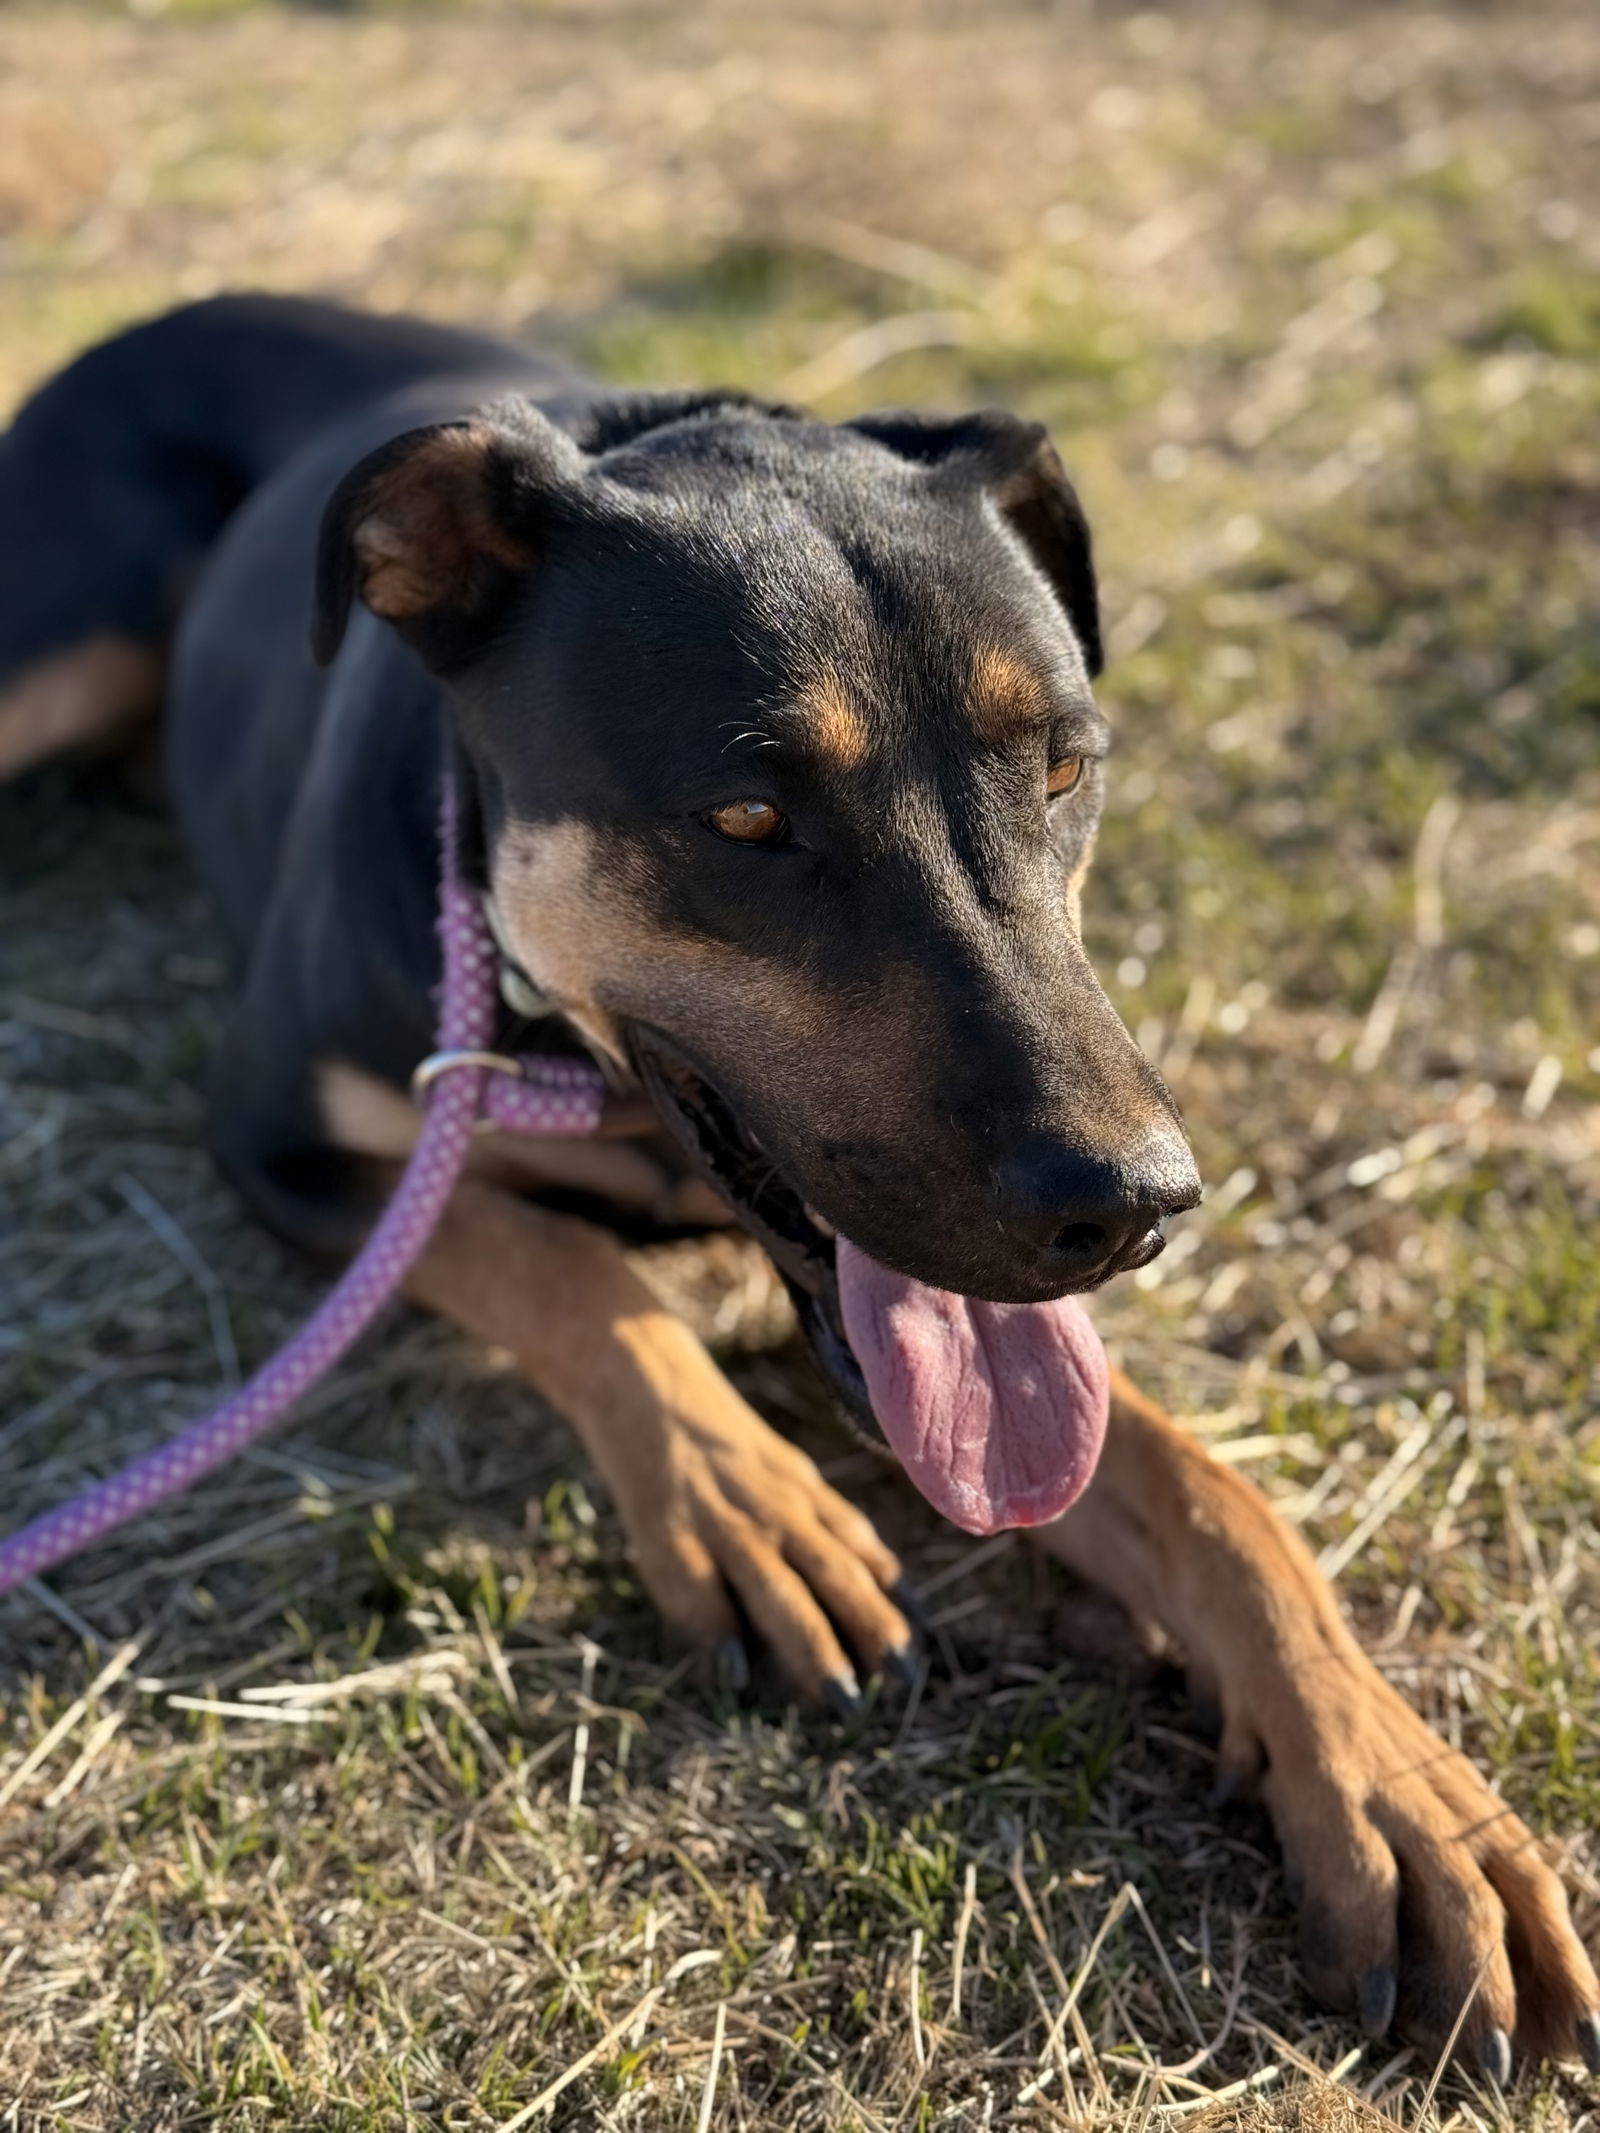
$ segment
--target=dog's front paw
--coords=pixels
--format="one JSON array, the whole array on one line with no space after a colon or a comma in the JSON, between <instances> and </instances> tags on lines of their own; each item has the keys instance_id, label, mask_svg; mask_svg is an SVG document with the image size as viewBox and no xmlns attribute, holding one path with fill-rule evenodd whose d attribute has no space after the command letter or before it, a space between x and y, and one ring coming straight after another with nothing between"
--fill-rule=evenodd
<instances>
[{"instance_id":1,"label":"dog's front paw","mask_svg":"<svg viewBox=\"0 0 1600 2133\"><path fill-rule=\"evenodd\" d=\"M1470 1763L1433 1733L1358 1650L1325 1649L1274 1679L1270 1674L1225 1693L1221 1790L1255 1776L1281 1842L1300 1912L1303 1960L1312 1989L1330 2008L1355 2014L1371 2037L1391 2028L1429 2052L1441 2050L1470 1998L1456 2047L1463 2060L1502 2082L1510 2072L1513 2048L1530 2058L1581 2058L1600 2073L1600 1983L1571 1922L1564 1891L1528 1828L1491 1790Z\"/></svg>"},{"instance_id":2,"label":"dog's front paw","mask_svg":"<svg viewBox=\"0 0 1600 2133\"><path fill-rule=\"evenodd\" d=\"M700 1410L674 1419L658 1486L617 1489L639 1572L669 1623L692 1642L719 1651L742 1686L745 1625L766 1645L801 1694L849 1710L859 1702L861 1678L887 1668L905 1675L910 1669L915 1634L896 1597L901 1565L867 1519L826 1482L813 1462L731 1395L715 1415Z\"/></svg>"}]
</instances>

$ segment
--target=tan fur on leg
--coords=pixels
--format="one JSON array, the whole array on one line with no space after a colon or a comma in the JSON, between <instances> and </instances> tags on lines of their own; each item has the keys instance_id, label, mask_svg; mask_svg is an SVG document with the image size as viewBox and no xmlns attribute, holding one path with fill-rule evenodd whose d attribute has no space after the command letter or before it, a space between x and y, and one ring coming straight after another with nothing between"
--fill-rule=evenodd
<instances>
[{"instance_id":1,"label":"tan fur on leg","mask_svg":"<svg viewBox=\"0 0 1600 2133\"><path fill-rule=\"evenodd\" d=\"M1572 1927L1564 1896L1528 1829L1496 1798L1470 1763L1433 1734L1363 1653L1305 1546L1247 1481L1209 1456L1115 1372L1111 1422L1096 1479L1068 1516L1035 1536L1052 1552L1165 1630L1185 1651L1196 1687L1223 1715L1219 1764L1224 1790L1257 1777L1293 1872L1303 1881L1302 1945L1311 1985L1331 2006L1358 2011L1374 2030L1384 2028L1398 1996L1399 2027L1433 2049L1439 2047L1476 1981L1476 1997L1462 2037L1467 2052L1495 2051L1496 2028L1530 2054L1573 2055L1580 2021L1600 2005L1600 1984Z\"/></svg>"},{"instance_id":2,"label":"tan fur on leg","mask_svg":"<svg viewBox=\"0 0 1600 2133\"><path fill-rule=\"evenodd\" d=\"M465 1181L406 1283L410 1296L513 1355L530 1380L568 1417L615 1500L643 1578L666 1617L694 1642L715 1645L738 1635L733 1593L796 1685L814 1696L835 1685L851 1693L856 1677L844 1644L873 1669L910 1644L910 1628L885 1590L899 1578L899 1563L866 1522L825 1483L811 1460L779 1437L739 1396L686 1326L661 1306L630 1268L616 1239L588 1224L535 1207L489 1184Z\"/></svg>"},{"instance_id":3,"label":"tan fur on leg","mask_svg":"<svg viewBox=\"0 0 1600 2133\"><path fill-rule=\"evenodd\" d=\"M35 764L72 750L121 742L157 713L161 703L165 662L159 654L132 641L104 635L44 659L15 677L0 697L0 780L11 779Z\"/></svg>"}]
</instances>

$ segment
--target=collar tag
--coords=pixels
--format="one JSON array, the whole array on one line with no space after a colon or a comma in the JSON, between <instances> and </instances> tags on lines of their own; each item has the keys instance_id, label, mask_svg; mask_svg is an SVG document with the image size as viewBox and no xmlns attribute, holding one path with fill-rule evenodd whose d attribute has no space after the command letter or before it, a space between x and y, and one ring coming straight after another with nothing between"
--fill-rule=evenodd
<instances>
[{"instance_id":1,"label":"collar tag","mask_svg":"<svg viewBox=\"0 0 1600 2133\"><path fill-rule=\"evenodd\" d=\"M543 1019L559 1012L557 1005L536 985L514 955L503 918L492 895L484 893L482 900L483 911L497 951L497 981L501 998L512 1012L527 1020Z\"/></svg>"}]
</instances>

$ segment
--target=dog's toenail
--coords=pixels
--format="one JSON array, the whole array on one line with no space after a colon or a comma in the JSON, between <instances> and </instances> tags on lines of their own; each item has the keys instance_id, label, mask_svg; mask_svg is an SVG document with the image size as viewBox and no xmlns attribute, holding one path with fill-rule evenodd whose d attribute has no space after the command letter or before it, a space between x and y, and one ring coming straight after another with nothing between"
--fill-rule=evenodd
<instances>
[{"instance_id":1,"label":"dog's toenail","mask_svg":"<svg viewBox=\"0 0 1600 2133\"><path fill-rule=\"evenodd\" d=\"M1218 1763L1216 1776L1208 1796L1208 1803L1214 1809L1222 1808L1252 1792L1259 1770L1259 1764L1252 1756L1245 1759L1232 1758Z\"/></svg>"},{"instance_id":2,"label":"dog's toenail","mask_svg":"<svg viewBox=\"0 0 1600 2133\"><path fill-rule=\"evenodd\" d=\"M1503 2030L1495 2028L1487 2032L1481 2040L1478 2049L1479 2061L1486 2076L1498 2086L1504 2087L1510 2080L1512 2061L1510 2040Z\"/></svg>"},{"instance_id":3,"label":"dog's toenail","mask_svg":"<svg viewBox=\"0 0 1600 2133\"><path fill-rule=\"evenodd\" d=\"M915 1631L925 1635L929 1628L929 1615L918 1590L902 1577L888 1589L888 1596Z\"/></svg>"},{"instance_id":4,"label":"dog's toenail","mask_svg":"<svg viewBox=\"0 0 1600 2133\"><path fill-rule=\"evenodd\" d=\"M891 1650L886 1656L885 1664L886 1670L908 1685L917 1679L918 1661L914 1645L909 1642L899 1648Z\"/></svg>"},{"instance_id":5,"label":"dog's toenail","mask_svg":"<svg viewBox=\"0 0 1600 2133\"><path fill-rule=\"evenodd\" d=\"M749 1687L750 1675L748 1656L741 1640L735 1636L724 1640L717 1646L715 1656L718 1674L722 1683L734 1693L742 1693Z\"/></svg>"},{"instance_id":6,"label":"dog's toenail","mask_svg":"<svg viewBox=\"0 0 1600 2133\"><path fill-rule=\"evenodd\" d=\"M1189 1705L1189 1721L1192 1729L1204 1743L1213 1744L1221 1739L1224 1723L1222 1710L1216 1702L1202 1695L1191 1693Z\"/></svg>"},{"instance_id":7,"label":"dog's toenail","mask_svg":"<svg viewBox=\"0 0 1600 2133\"><path fill-rule=\"evenodd\" d=\"M1393 1970L1385 1966L1374 1966L1363 1975L1359 1992L1359 2017L1364 2033L1370 2038L1380 2038L1388 2031L1394 2015L1396 2002L1396 1977Z\"/></svg>"},{"instance_id":8,"label":"dog's toenail","mask_svg":"<svg viewBox=\"0 0 1600 2133\"><path fill-rule=\"evenodd\" d=\"M1576 2039L1578 2051L1588 2070L1593 2075L1600 2076L1600 2012L1592 2011L1578 2019L1576 2026Z\"/></svg>"},{"instance_id":9,"label":"dog's toenail","mask_svg":"<svg viewBox=\"0 0 1600 2133\"><path fill-rule=\"evenodd\" d=\"M824 1686L825 1699L835 1714L843 1718L850 1718L859 1714L863 1707L859 1684L853 1672L848 1670L827 1680Z\"/></svg>"}]
</instances>

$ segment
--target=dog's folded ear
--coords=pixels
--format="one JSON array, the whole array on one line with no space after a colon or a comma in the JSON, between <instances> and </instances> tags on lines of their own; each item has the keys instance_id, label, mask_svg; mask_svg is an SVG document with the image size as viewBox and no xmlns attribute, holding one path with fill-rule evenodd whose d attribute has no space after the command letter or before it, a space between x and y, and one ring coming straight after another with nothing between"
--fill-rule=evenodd
<instances>
[{"instance_id":1,"label":"dog's folded ear","mask_svg":"<svg viewBox=\"0 0 1600 2133\"><path fill-rule=\"evenodd\" d=\"M467 654L514 585L537 561L555 490L580 470L581 455L575 442L531 410L519 407L513 423L486 416L414 429L387 442L355 466L338 485L324 510L318 544L312 649L319 663L330 663L340 647L355 598L384 618L437 669L444 670Z\"/></svg>"},{"instance_id":2,"label":"dog's folded ear","mask_svg":"<svg viewBox=\"0 0 1600 2133\"><path fill-rule=\"evenodd\" d=\"M979 486L986 492L1052 586L1078 638L1091 677L1101 671L1104 655L1090 532L1079 498L1044 427L995 409L955 417L909 410L886 410L859 417L845 426L867 435L907 459L930 468L936 476Z\"/></svg>"}]
</instances>

